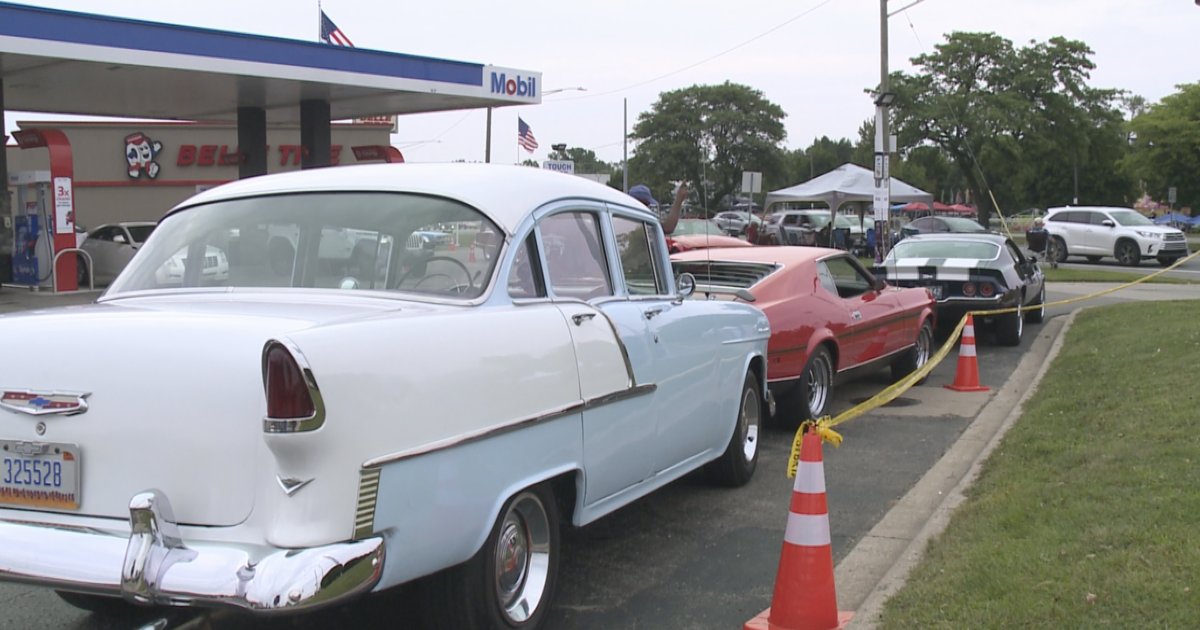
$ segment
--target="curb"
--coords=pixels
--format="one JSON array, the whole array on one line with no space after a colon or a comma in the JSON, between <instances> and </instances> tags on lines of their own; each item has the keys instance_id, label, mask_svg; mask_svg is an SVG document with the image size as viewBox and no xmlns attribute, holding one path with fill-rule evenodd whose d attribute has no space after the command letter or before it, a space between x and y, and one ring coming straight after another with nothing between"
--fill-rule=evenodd
<instances>
[{"instance_id":1,"label":"curb","mask_svg":"<svg viewBox=\"0 0 1200 630\"><path fill-rule=\"evenodd\" d=\"M1030 351L1022 359L1010 378L945 454L852 550L835 568L839 610L857 610L847 630L873 630L882 615L884 603L905 585L908 574L921 561L930 540L945 530L954 511L966 498L964 493L977 479L983 464L1021 414L1024 406L1062 347L1064 339L1079 309L1064 317L1047 321Z\"/></svg>"}]
</instances>

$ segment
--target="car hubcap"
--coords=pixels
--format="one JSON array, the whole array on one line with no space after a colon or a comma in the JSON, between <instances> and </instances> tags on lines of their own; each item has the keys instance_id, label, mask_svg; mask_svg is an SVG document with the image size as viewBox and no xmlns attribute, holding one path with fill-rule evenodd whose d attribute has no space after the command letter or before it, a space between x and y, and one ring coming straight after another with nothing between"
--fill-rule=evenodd
<instances>
[{"instance_id":1,"label":"car hubcap","mask_svg":"<svg viewBox=\"0 0 1200 630\"><path fill-rule=\"evenodd\" d=\"M817 418L822 415L826 405L832 380L831 370L826 356L822 355L815 358L808 375L809 409L813 418Z\"/></svg>"},{"instance_id":2,"label":"car hubcap","mask_svg":"<svg viewBox=\"0 0 1200 630\"><path fill-rule=\"evenodd\" d=\"M1021 337L1023 332L1023 327L1024 317L1020 313L1016 313L1017 331L1017 336L1018 341Z\"/></svg>"},{"instance_id":3,"label":"car hubcap","mask_svg":"<svg viewBox=\"0 0 1200 630\"><path fill-rule=\"evenodd\" d=\"M760 413L758 394L750 388L744 392L742 404L742 411L739 424L739 429L742 436L744 457L746 462L753 461L757 450L757 441L759 429Z\"/></svg>"},{"instance_id":4,"label":"car hubcap","mask_svg":"<svg viewBox=\"0 0 1200 630\"><path fill-rule=\"evenodd\" d=\"M931 331L926 327L922 327L917 340L916 357L916 369L922 368L929 359L931 348Z\"/></svg>"},{"instance_id":5,"label":"car hubcap","mask_svg":"<svg viewBox=\"0 0 1200 630\"><path fill-rule=\"evenodd\" d=\"M1045 311L1045 290L1044 288L1040 291L1039 302L1040 307L1039 310L1039 317L1044 317Z\"/></svg>"},{"instance_id":6,"label":"car hubcap","mask_svg":"<svg viewBox=\"0 0 1200 630\"><path fill-rule=\"evenodd\" d=\"M1118 257L1122 265L1132 265L1132 260L1133 258L1132 253L1133 251L1131 246L1127 245L1123 245L1120 250Z\"/></svg>"},{"instance_id":7,"label":"car hubcap","mask_svg":"<svg viewBox=\"0 0 1200 630\"><path fill-rule=\"evenodd\" d=\"M495 568L494 585L501 611L511 622L521 623L527 620L536 612L545 592L550 556L550 535L549 524L544 507L536 495L527 492L518 496L509 509L502 522L495 551Z\"/></svg>"}]
</instances>

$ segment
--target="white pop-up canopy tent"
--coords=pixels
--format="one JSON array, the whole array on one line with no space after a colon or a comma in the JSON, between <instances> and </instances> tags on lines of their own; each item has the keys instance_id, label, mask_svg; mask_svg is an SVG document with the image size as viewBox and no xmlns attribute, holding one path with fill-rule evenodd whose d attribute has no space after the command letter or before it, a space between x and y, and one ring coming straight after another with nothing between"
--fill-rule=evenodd
<instances>
[{"instance_id":1,"label":"white pop-up canopy tent","mask_svg":"<svg viewBox=\"0 0 1200 630\"><path fill-rule=\"evenodd\" d=\"M872 202L874 193L874 172L854 164L847 163L827 173L798 185L767 193L764 212L770 213L773 205L789 202L824 202L834 211L847 202ZM933 195L893 177L891 181L890 197L891 203L926 203L932 207Z\"/></svg>"}]
</instances>

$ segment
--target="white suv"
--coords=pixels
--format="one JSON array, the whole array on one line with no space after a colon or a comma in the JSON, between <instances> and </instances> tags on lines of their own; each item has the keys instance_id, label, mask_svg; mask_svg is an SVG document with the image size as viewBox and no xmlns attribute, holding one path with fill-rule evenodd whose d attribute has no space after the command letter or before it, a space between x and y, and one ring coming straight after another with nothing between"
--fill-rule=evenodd
<instances>
[{"instance_id":1,"label":"white suv","mask_svg":"<svg viewBox=\"0 0 1200 630\"><path fill-rule=\"evenodd\" d=\"M1049 209L1045 221L1045 227L1050 236L1055 262L1062 263L1069 256L1085 256L1091 263L1107 256L1114 257L1122 265L1137 266L1145 256L1155 258L1163 265L1168 266L1189 253L1185 235L1179 230L1155 224L1137 211L1127 208L1101 207L1065 207Z\"/></svg>"}]
</instances>

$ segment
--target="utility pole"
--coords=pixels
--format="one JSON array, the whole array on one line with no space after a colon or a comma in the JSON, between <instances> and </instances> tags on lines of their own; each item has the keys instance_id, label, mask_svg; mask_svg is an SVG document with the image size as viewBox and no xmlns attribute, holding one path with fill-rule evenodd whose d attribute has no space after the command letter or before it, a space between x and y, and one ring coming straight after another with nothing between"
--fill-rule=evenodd
<instances>
[{"instance_id":1,"label":"utility pole","mask_svg":"<svg viewBox=\"0 0 1200 630\"><path fill-rule=\"evenodd\" d=\"M486 133L485 163L489 163L491 162L492 116L492 107L488 107L487 110Z\"/></svg>"},{"instance_id":2,"label":"utility pole","mask_svg":"<svg viewBox=\"0 0 1200 630\"><path fill-rule=\"evenodd\" d=\"M627 146L628 130L627 97L623 101L624 114L623 121L623 185L622 189L627 194L629 190L628 181L628 150Z\"/></svg>"},{"instance_id":3,"label":"utility pole","mask_svg":"<svg viewBox=\"0 0 1200 630\"><path fill-rule=\"evenodd\" d=\"M880 30L881 36L880 59L881 68L880 90L876 99L876 116L877 152L875 159L875 186L874 203L876 247L875 257L877 264L882 263L884 257L890 248L890 157L888 119L888 109L894 96L889 93L888 50L888 19L887 0L880 0Z\"/></svg>"}]
</instances>

